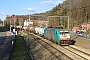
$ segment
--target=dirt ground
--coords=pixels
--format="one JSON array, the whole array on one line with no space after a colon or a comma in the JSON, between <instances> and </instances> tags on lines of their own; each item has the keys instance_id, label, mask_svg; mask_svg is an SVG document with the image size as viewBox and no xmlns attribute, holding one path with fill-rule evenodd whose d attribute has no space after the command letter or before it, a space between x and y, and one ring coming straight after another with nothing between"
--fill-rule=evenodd
<instances>
[{"instance_id":1,"label":"dirt ground","mask_svg":"<svg viewBox=\"0 0 90 60\"><path fill-rule=\"evenodd\" d=\"M84 47L82 48L89 49L90 51L90 39L82 37L76 36L78 37L75 36L71 38L73 39L77 42L75 42L75 46Z\"/></svg>"}]
</instances>

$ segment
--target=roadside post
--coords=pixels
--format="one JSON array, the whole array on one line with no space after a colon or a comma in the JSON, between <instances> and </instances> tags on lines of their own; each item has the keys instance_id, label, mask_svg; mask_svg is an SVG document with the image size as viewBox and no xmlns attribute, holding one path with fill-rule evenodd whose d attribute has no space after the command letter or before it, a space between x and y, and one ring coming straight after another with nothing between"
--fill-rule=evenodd
<instances>
[{"instance_id":1,"label":"roadside post","mask_svg":"<svg viewBox=\"0 0 90 60\"><path fill-rule=\"evenodd\" d=\"M10 33L11 31L11 24L10 27L9 26L10 29Z\"/></svg>"},{"instance_id":2,"label":"roadside post","mask_svg":"<svg viewBox=\"0 0 90 60\"><path fill-rule=\"evenodd\" d=\"M90 27L89 29L89 39L90 37Z\"/></svg>"},{"instance_id":3,"label":"roadside post","mask_svg":"<svg viewBox=\"0 0 90 60\"><path fill-rule=\"evenodd\" d=\"M16 32L14 28L13 30L14 38L14 40L12 40L12 47L14 44L15 38L17 34L17 30Z\"/></svg>"}]
</instances>

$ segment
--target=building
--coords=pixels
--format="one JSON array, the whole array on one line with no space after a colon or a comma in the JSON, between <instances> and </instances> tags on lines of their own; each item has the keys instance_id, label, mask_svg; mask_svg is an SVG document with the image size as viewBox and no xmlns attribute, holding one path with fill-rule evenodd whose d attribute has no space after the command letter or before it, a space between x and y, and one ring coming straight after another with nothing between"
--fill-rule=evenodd
<instances>
[{"instance_id":1,"label":"building","mask_svg":"<svg viewBox=\"0 0 90 60\"><path fill-rule=\"evenodd\" d=\"M73 27L72 31L74 32L79 31L80 31L80 27L76 26L78 27Z\"/></svg>"},{"instance_id":2,"label":"building","mask_svg":"<svg viewBox=\"0 0 90 60\"><path fill-rule=\"evenodd\" d=\"M90 33L90 22L88 23L82 23L81 26L73 27L72 31L77 32L75 31L80 31L87 32L88 29Z\"/></svg>"},{"instance_id":3,"label":"building","mask_svg":"<svg viewBox=\"0 0 90 60\"><path fill-rule=\"evenodd\" d=\"M88 23L83 23L82 26L82 31L87 32L85 31L90 30L90 22Z\"/></svg>"},{"instance_id":4,"label":"building","mask_svg":"<svg viewBox=\"0 0 90 60\"><path fill-rule=\"evenodd\" d=\"M25 24L29 24L27 23L29 21L29 15L12 15L12 16L6 16L6 24L10 26L10 25L13 25L13 26L24 26ZM48 21L44 18L35 19L31 17L30 19L31 22L33 22L33 24L31 24L31 26L47 26L48 25ZM27 21L26 23L25 20ZM25 23L24 22L25 22Z\"/></svg>"}]
</instances>

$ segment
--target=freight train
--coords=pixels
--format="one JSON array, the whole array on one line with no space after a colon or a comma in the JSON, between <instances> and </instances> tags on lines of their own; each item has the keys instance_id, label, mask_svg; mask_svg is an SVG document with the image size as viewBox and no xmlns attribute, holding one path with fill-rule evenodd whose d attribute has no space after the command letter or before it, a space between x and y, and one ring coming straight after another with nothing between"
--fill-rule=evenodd
<instances>
[{"instance_id":1,"label":"freight train","mask_svg":"<svg viewBox=\"0 0 90 60\"><path fill-rule=\"evenodd\" d=\"M69 29L63 29L55 28L41 27L36 27L35 30L35 32L45 37L45 38L55 42L56 43L58 43L60 45L69 45L71 43L70 34L68 30Z\"/></svg>"}]
</instances>

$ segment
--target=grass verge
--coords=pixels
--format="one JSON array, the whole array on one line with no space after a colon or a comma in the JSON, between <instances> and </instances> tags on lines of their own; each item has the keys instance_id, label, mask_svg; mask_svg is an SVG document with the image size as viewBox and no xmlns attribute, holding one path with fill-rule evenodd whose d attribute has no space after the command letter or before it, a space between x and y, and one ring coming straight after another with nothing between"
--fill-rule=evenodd
<instances>
[{"instance_id":1,"label":"grass verge","mask_svg":"<svg viewBox=\"0 0 90 60\"><path fill-rule=\"evenodd\" d=\"M14 49L12 55L11 60L30 60L30 58L28 50L25 44L25 42L23 38L24 37L22 37L19 35L16 36L16 41Z\"/></svg>"}]
</instances>

